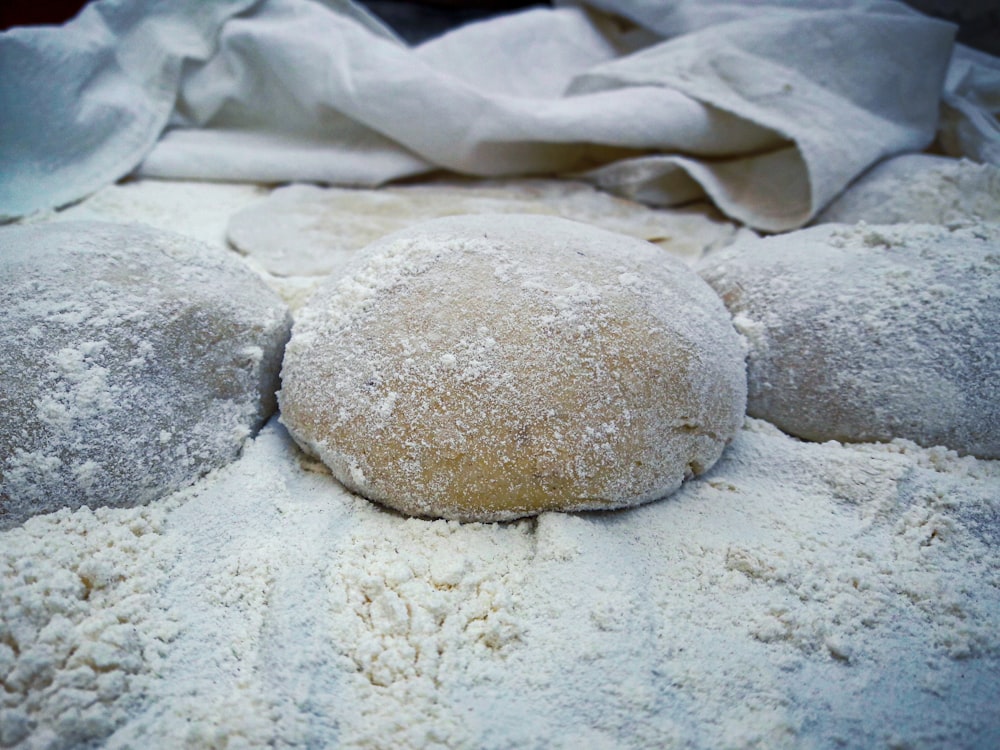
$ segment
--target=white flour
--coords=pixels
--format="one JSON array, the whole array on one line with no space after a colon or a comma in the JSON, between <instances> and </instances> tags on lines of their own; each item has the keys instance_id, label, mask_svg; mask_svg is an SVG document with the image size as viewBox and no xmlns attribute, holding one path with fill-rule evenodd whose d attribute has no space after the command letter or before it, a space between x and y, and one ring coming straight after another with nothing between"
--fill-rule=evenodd
<instances>
[{"instance_id":1,"label":"white flour","mask_svg":"<svg viewBox=\"0 0 1000 750\"><path fill-rule=\"evenodd\" d=\"M256 185L201 182L184 182L141 180L107 186L83 201L59 212L50 212L33 217L31 221L95 220L125 222L140 221L156 228L184 234L216 247L226 247L226 228L230 216L246 206L257 202L269 192L268 188Z\"/></svg>"},{"instance_id":2,"label":"white flour","mask_svg":"<svg viewBox=\"0 0 1000 750\"><path fill-rule=\"evenodd\" d=\"M0 710L0 747L75 747L110 734L140 702L143 680L158 669L175 633L171 615L161 609L157 590L163 586L173 547L164 537L164 520L172 503L167 500L143 509L60 512L30 520L23 527L0 534Z\"/></svg>"},{"instance_id":3,"label":"white flour","mask_svg":"<svg viewBox=\"0 0 1000 750\"><path fill-rule=\"evenodd\" d=\"M320 467L304 458L273 420L235 462L182 491L139 510L60 511L0 535L0 744L24 747L163 747L574 748L723 747L1000 747L1000 464L898 441L887 445L809 444L787 437L766 423L751 419L714 469L666 500L623 512L544 516L517 523L486 525L407 519L345 493Z\"/></svg>"},{"instance_id":4,"label":"white flour","mask_svg":"<svg viewBox=\"0 0 1000 750\"><path fill-rule=\"evenodd\" d=\"M667 500L616 514L546 515L503 526L406 519L349 495L299 453L281 428L271 424L237 463L147 510L81 511L42 517L2 536L4 652L17 673L25 673L28 655L44 648L47 676L34 682L5 678L3 726L33 729L22 746L45 747L52 728L67 737L106 736L107 747L186 742L191 746L314 745L356 747L571 747L884 745L984 747L999 741L1000 657L1000 465L901 442L880 446L801 443L753 420L714 469ZM131 539L127 548L106 554L110 594L68 597L57 580L73 582L109 539ZM85 650L109 638L124 655L78 674ZM94 700L100 679L120 685L109 700ZM118 618L128 628L129 638L101 623ZM34 566L45 574L29 581L17 571Z\"/></svg>"}]
</instances>

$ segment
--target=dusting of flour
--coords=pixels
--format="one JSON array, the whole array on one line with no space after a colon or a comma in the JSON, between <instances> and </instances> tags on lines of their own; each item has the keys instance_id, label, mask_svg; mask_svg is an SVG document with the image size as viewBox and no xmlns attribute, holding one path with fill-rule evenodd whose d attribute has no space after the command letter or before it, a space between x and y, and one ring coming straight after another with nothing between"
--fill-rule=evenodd
<instances>
[{"instance_id":1,"label":"dusting of flour","mask_svg":"<svg viewBox=\"0 0 1000 750\"><path fill-rule=\"evenodd\" d=\"M139 702L145 685L160 666L176 631L170 614L159 610L157 592L170 565L172 546L164 535L164 521L172 502L166 501L156 506L131 510L62 511L30 520L22 527L0 535L0 747L75 748L103 739L124 723Z\"/></svg>"},{"instance_id":2,"label":"dusting of flour","mask_svg":"<svg viewBox=\"0 0 1000 750\"><path fill-rule=\"evenodd\" d=\"M87 735L106 746L303 746L453 748L920 746L984 747L997 745L1000 654L1000 464L899 441L885 445L810 444L794 440L764 422L751 419L717 465L666 501L615 513L551 514L509 524L465 524L404 518L351 495L302 454L274 420L236 462L148 509L62 512L0 535L3 633L58 631L58 637L31 636L69 653L94 639L94 623L125 616L127 662L115 700L104 704L69 681L76 655L55 671L55 681L11 689L12 677L28 670L30 649L4 651L5 711L18 711L20 734L5 740L15 747L44 747L74 711L92 718ZM60 585L22 582L25 566L65 567L81 590L75 570L109 539L136 539L114 562L116 595L94 594L68 609ZM156 534L134 537L131 526L156 517ZM125 608L123 595L144 596Z\"/></svg>"},{"instance_id":3,"label":"dusting of flour","mask_svg":"<svg viewBox=\"0 0 1000 750\"><path fill-rule=\"evenodd\" d=\"M230 241L253 262L278 277L325 275L339 270L356 251L386 235L434 218L467 214L533 214L561 216L656 243L672 254L693 261L707 249L728 244L739 236L752 235L749 230L740 230L705 205L679 209L655 209L602 192L582 183L565 180L517 179L510 180L444 181L367 190L297 184L275 189L268 197L234 214L227 229Z\"/></svg>"},{"instance_id":4,"label":"dusting of flour","mask_svg":"<svg viewBox=\"0 0 1000 750\"><path fill-rule=\"evenodd\" d=\"M790 433L810 440L887 441L902 436L927 446L942 445L986 459L1000 456L1000 224L983 223L949 226L906 224L871 226L861 223L852 226L829 224L732 246L710 256L698 270L724 300L748 345L748 414L768 420Z\"/></svg>"},{"instance_id":5,"label":"dusting of flour","mask_svg":"<svg viewBox=\"0 0 1000 750\"><path fill-rule=\"evenodd\" d=\"M0 228L0 347L5 353L0 369L0 528L8 528L37 513L85 505L137 505L175 490L236 456L246 438L274 411L280 361L290 326L288 311L278 297L236 259L182 236L141 226L96 222L60 222Z\"/></svg>"},{"instance_id":6,"label":"dusting of flour","mask_svg":"<svg viewBox=\"0 0 1000 750\"><path fill-rule=\"evenodd\" d=\"M332 277L300 311L282 363L281 419L302 447L322 459L340 481L358 493L412 515L483 521L507 520L547 510L603 509L633 505L663 497L713 464L742 423L745 410L746 378L740 341L718 296L695 274L648 243L561 218L529 215L490 215L440 218L383 238L358 255L354 272Z\"/></svg>"},{"instance_id":7,"label":"dusting of flour","mask_svg":"<svg viewBox=\"0 0 1000 750\"><path fill-rule=\"evenodd\" d=\"M257 185L185 181L136 180L107 186L81 202L57 212L44 212L31 217L28 222L93 220L121 223L141 222L156 228L188 236L220 249L226 249L226 224L230 215L259 200L268 193L268 189Z\"/></svg>"},{"instance_id":8,"label":"dusting of flour","mask_svg":"<svg viewBox=\"0 0 1000 750\"><path fill-rule=\"evenodd\" d=\"M813 223L853 223L864 221L870 224L887 224L911 222L930 224L952 224L960 222L1000 222L1000 168L992 164L980 164L964 159L955 159L924 154L905 154L887 160L877 165L850 186L817 217Z\"/></svg>"}]
</instances>

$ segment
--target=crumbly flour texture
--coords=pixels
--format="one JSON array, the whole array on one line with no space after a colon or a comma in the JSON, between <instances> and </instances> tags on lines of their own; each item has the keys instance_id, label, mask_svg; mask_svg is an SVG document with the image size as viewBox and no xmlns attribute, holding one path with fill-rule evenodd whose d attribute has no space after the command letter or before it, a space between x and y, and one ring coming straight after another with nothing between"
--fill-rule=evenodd
<instances>
[{"instance_id":1,"label":"crumbly flour texture","mask_svg":"<svg viewBox=\"0 0 1000 750\"><path fill-rule=\"evenodd\" d=\"M751 418L712 469L666 500L620 512L543 515L501 525L408 519L347 493L272 420L235 460L192 485L141 508L61 510L0 533L0 748L248 747L437 748L1000 748L1000 463L906 442L851 445L801 442ZM224 229L207 221L194 230Z\"/></svg>"},{"instance_id":2,"label":"crumbly flour texture","mask_svg":"<svg viewBox=\"0 0 1000 750\"><path fill-rule=\"evenodd\" d=\"M714 469L665 501L617 513L549 514L505 525L407 519L344 492L322 468L305 458L277 422L265 429L239 460L190 489L142 509L62 512L34 519L0 537L2 742L12 747L281 746L510 748L589 747L990 747L1000 742L1000 560L1000 465L906 442L852 446L802 443L752 419Z\"/></svg>"}]
</instances>

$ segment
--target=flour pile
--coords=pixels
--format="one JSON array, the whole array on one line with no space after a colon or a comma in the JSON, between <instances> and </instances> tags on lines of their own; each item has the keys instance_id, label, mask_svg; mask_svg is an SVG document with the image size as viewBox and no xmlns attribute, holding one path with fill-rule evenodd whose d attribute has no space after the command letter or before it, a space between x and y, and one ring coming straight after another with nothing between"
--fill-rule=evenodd
<instances>
[{"instance_id":1,"label":"flour pile","mask_svg":"<svg viewBox=\"0 0 1000 750\"><path fill-rule=\"evenodd\" d=\"M501 526L406 519L354 497L302 458L280 426L267 427L241 459L199 485L143 510L68 511L37 518L2 536L3 619L0 652L6 672L0 718L7 746L75 747L90 738L109 748L183 743L193 746L500 747L801 746L805 745L989 747L999 742L1000 663L1000 466L899 441L886 445L805 444L752 419L713 471L664 502L612 514L548 515Z\"/></svg>"}]
</instances>

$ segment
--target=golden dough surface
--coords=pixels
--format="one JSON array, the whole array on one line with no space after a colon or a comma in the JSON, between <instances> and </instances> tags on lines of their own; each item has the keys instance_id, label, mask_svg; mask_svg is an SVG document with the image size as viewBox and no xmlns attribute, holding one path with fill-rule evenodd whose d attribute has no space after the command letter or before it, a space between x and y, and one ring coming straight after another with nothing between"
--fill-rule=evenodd
<instances>
[{"instance_id":1,"label":"golden dough surface","mask_svg":"<svg viewBox=\"0 0 1000 750\"><path fill-rule=\"evenodd\" d=\"M283 421L303 448L323 459L339 480L357 493L412 515L468 520L501 520L545 511L625 507L662 497L713 464L742 422L745 402L745 375L738 338L718 297L692 272L649 243L557 218L519 215L447 218L396 233L370 246L349 272L328 282L302 310L286 353L280 397Z\"/></svg>"}]
</instances>

